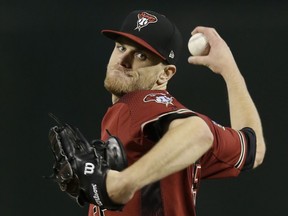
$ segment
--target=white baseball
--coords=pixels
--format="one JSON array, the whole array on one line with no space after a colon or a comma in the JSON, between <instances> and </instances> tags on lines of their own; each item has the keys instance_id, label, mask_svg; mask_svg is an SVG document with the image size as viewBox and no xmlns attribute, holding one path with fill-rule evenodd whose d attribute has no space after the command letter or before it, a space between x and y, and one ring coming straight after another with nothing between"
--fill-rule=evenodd
<instances>
[{"instance_id":1,"label":"white baseball","mask_svg":"<svg viewBox=\"0 0 288 216\"><path fill-rule=\"evenodd\" d=\"M191 55L196 56L203 55L207 55L209 52L210 47L208 42L204 34L200 33L195 33L195 34L191 36L188 42L188 48Z\"/></svg>"}]
</instances>

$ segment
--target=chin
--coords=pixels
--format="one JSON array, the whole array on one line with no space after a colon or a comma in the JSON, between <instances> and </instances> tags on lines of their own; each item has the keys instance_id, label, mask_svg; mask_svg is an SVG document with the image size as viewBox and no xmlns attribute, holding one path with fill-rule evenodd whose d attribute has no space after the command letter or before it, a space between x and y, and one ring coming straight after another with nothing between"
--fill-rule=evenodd
<instances>
[{"instance_id":1,"label":"chin","mask_svg":"<svg viewBox=\"0 0 288 216\"><path fill-rule=\"evenodd\" d=\"M105 79L104 86L108 92L110 92L112 94L118 96L116 97L120 97L127 93L125 90L125 86L127 85L123 84L123 82L119 82L119 79L115 80L116 79L111 79L107 78L109 79Z\"/></svg>"}]
</instances>

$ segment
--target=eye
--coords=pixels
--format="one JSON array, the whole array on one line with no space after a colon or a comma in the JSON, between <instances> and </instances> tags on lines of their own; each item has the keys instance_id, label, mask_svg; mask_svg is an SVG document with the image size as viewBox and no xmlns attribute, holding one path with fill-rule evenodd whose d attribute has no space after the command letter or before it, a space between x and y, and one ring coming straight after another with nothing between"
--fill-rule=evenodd
<instances>
[{"instance_id":1,"label":"eye","mask_svg":"<svg viewBox=\"0 0 288 216\"><path fill-rule=\"evenodd\" d=\"M136 52L135 55L139 60L143 61L147 59L147 55L141 52Z\"/></svg>"},{"instance_id":2,"label":"eye","mask_svg":"<svg viewBox=\"0 0 288 216\"><path fill-rule=\"evenodd\" d=\"M115 46L117 47L116 48L121 52L125 52L126 48L123 46L119 44Z\"/></svg>"}]
</instances>

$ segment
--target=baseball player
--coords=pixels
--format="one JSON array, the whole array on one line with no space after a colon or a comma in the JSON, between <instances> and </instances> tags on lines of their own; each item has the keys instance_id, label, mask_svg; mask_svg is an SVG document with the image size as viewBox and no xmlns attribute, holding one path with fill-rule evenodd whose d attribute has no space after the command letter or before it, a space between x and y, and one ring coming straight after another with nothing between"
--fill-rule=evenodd
<instances>
[{"instance_id":1,"label":"baseball player","mask_svg":"<svg viewBox=\"0 0 288 216\"><path fill-rule=\"evenodd\" d=\"M182 49L182 40L180 32L174 24L165 16L153 11L143 10L136 10L129 13L119 30L102 30L104 35L115 41L115 46L108 63L105 81L105 87L112 95L113 104L107 111L103 119L101 140L110 140L112 134L119 139L119 145L125 153L128 164L117 169L117 162L112 166L106 156L103 161L108 160L108 165L102 168L102 160L93 160L86 156L79 159L84 161L82 166L84 171L78 173L77 182L80 182L81 194L70 193L79 200L90 203L88 215L124 216L191 216L196 215L195 210L197 192L201 179L235 177L243 171L250 170L260 165L263 161L265 153L265 146L260 117L247 89L245 82L226 43L213 28L197 27L191 33L202 32L206 37L210 46L210 52L205 56L190 56L188 60L189 64L203 65L209 67L212 72L223 77L227 87L229 100L231 127L225 127L212 120L207 116L184 106L167 90L168 81L176 74L176 63ZM74 168L70 173L77 172L78 168Z\"/></svg>"}]
</instances>

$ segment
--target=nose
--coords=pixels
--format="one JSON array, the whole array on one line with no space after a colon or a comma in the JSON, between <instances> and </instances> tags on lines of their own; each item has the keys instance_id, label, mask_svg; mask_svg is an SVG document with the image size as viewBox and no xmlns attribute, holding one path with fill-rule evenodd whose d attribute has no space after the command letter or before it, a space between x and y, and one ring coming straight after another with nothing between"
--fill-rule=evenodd
<instances>
[{"instance_id":1,"label":"nose","mask_svg":"<svg viewBox=\"0 0 288 216\"><path fill-rule=\"evenodd\" d=\"M132 64L132 58L131 54L130 54L127 52L123 53L119 56L118 62L119 64L120 65L126 68L131 68Z\"/></svg>"}]
</instances>

